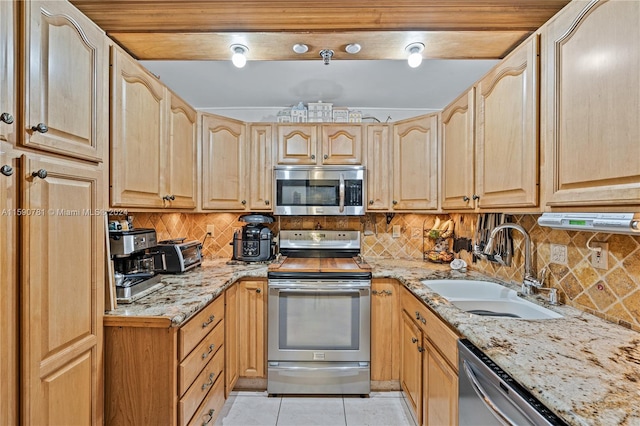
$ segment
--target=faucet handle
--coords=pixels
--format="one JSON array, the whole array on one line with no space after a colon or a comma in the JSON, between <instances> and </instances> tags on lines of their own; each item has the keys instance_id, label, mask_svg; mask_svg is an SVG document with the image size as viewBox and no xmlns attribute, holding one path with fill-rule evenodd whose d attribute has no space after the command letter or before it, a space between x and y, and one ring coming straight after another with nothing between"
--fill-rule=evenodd
<instances>
[{"instance_id":1,"label":"faucet handle","mask_svg":"<svg viewBox=\"0 0 640 426\"><path fill-rule=\"evenodd\" d=\"M546 279L547 271L547 266L543 267L539 274L540 278L539 277L540 286L543 287Z\"/></svg>"}]
</instances>

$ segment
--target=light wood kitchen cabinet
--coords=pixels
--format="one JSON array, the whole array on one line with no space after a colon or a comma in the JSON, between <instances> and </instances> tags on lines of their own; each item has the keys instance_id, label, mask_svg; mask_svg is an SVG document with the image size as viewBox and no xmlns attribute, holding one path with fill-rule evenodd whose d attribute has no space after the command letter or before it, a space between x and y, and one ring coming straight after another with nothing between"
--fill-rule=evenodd
<instances>
[{"instance_id":1,"label":"light wood kitchen cabinet","mask_svg":"<svg viewBox=\"0 0 640 426\"><path fill-rule=\"evenodd\" d=\"M19 119L26 131L19 143L28 147L45 150L72 157L98 162L106 158L108 135L108 123L100 118L108 116L108 88L109 76L107 39L103 31L68 2L56 1L29 1L16 3L24 6L24 68L23 72L25 95L24 116Z\"/></svg>"},{"instance_id":2,"label":"light wood kitchen cabinet","mask_svg":"<svg viewBox=\"0 0 640 426\"><path fill-rule=\"evenodd\" d=\"M637 116L640 105L640 3L636 1L601 1L597 2L572 2L542 28L544 80L541 128L544 140L544 195L547 208L564 207L579 207L592 210L637 211L640 200L640 123Z\"/></svg>"},{"instance_id":3,"label":"light wood kitchen cabinet","mask_svg":"<svg viewBox=\"0 0 640 426\"><path fill-rule=\"evenodd\" d=\"M375 382L399 382L399 335L398 331L400 319L400 300L397 281L392 279L373 279L371 287L371 373L372 388L376 388Z\"/></svg>"},{"instance_id":4,"label":"light wood kitchen cabinet","mask_svg":"<svg viewBox=\"0 0 640 426\"><path fill-rule=\"evenodd\" d=\"M247 189L248 175L246 153L245 123L216 115L202 114L202 208L208 210L234 210L243 211L247 209Z\"/></svg>"},{"instance_id":5,"label":"light wood kitchen cabinet","mask_svg":"<svg viewBox=\"0 0 640 426\"><path fill-rule=\"evenodd\" d=\"M479 197L475 193L475 156L474 152L475 140L475 104L475 88L471 88L445 108L441 115L442 176L442 208L446 210L471 210L475 208L475 200Z\"/></svg>"},{"instance_id":6,"label":"light wood kitchen cabinet","mask_svg":"<svg viewBox=\"0 0 640 426\"><path fill-rule=\"evenodd\" d=\"M391 196L392 156L392 149L389 137L390 129L388 125L376 125L372 124L366 126L366 143L367 201L366 209L369 211L389 211L391 208Z\"/></svg>"},{"instance_id":7,"label":"light wood kitchen cabinet","mask_svg":"<svg viewBox=\"0 0 640 426\"><path fill-rule=\"evenodd\" d=\"M226 399L233 389L239 377L238 334L239 330L238 299L238 285L233 285L225 290L225 389L224 394Z\"/></svg>"},{"instance_id":8,"label":"light wood kitchen cabinet","mask_svg":"<svg viewBox=\"0 0 640 426\"><path fill-rule=\"evenodd\" d=\"M239 377L266 378L266 311L266 280L243 280L238 283L238 335Z\"/></svg>"},{"instance_id":9,"label":"light wood kitchen cabinet","mask_svg":"<svg viewBox=\"0 0 640 426\"><path fill-rule=\"evenodd\" d=\"M420 329L413 320L410 314L403 310L401 316L400 346L401 354L400 381L401 387L415 420L417 424L421 424L422 418L422 345L423 337Z\"/></svg>"},{"instance_id":10,"label":"light wood kitchen cabinet","mask_svg":"<svg viewBox=\"0 0 640 426\"><path fill-rule=\"evenodd\" d=\"M101 424L103 411L102 368L102 316L104 309L104 216L95 213L105 209L103 172L95 167L60 159L23 154L20 171L23 208L31 214L21 217L21 242L23 257L21 274L22 392L22 423L27 424Z\"/></svg>"},{"instance_id":11,"label":"light wood kitchen cabinet","mask_svg":"<svg viewBox=\"0 0 640 426\"><path fill-rule=\"evenodd\" d=\"M538 122L539 60L538 56L539 44L538 35L534 34L506 57L502 62L476 83L476 112L475 193L479 198L476 205L479 209L534 207L538 206L538 178L539 174L538 159L539 145Z\"/></svg>"},{"instance_id":12,"label":"light wood kitchen cabinet","mask_svg":"<svg viewBox=\"0 0 640 426\"><path fill-rule=\"evenodd\" d=\"M205 420L214 421L224 404L225 360L225 298L221 295L180 327L172 327L170 318L105 317L105 425L135 424L172 425L202 424Z\"/></svg>"},{"instance_id":13,"label":"light wood kitchen cabinet","mask_svg":"<svg viewBox=\"0 0 640 426\"><path fill-rule=\"evenodd\" d=\"M2 234L0 241L0 294L0 378L0 424L7 425L18 424L19 390L18 384L19 362L19 312L18 307L19 301L18 266L18 234L19 218L16 213L19 206L19 196L18 189L20 177L19 160L17 156L11 152L11 146L5 142L0 141L0 227ZM7 10L3 7L5 2L0 2L0 10Z\"/></svg>"},{"instance_id":14,"label":"light wood kitchen cabinet","mask_svg":"<svg viewBox=\"0 0 640 426\"><path fill-rule=\"evenodd\" d=\"M163 198L162 176L164 173L161 149L166 143L166 112L167 92L162 84L126 53L115 47L112 50L112 100L111 125L111 205L115 206L163 208L167 200Z\"/></svg>"},{"instance_id":15,"label":"light wood kitchen cabinet","mask_svg":"<svg viewBox=\"0 0 640 426\"><path fill-rule=\"evenodd\" d=\"M457 341L459 336L407 289L402 287L400 296L403 322L401 333L402 364L400 369L402 389L412 409L418 424L429 425L456 425L458 420L458 374L457 370L458 362Z\"/></svg>"},{"instance_id":16,"label":"light wood kitchen cabinet","mask_svg":"<svg viewBox=\"0 0 640 426\"><path fill-rule=\"evenodd\" d=\"M249 173L250 177L249 186L249 209L252 211L273 211L272 197L273 195L273 125L250 124L249 157Z\"/></svg>"},{"instance_id":17,"label":"light wood kitchen cabinet","mask_svg":"<svg viewBox=\"0 0 640 426\"><path fill-rule=\"evenodd\" d=\"M393 190L392 209L396 211L429 210L438 209L438 114L430 114L398 122L393 125Z\"/></svg>"},{"instance_id":18,"label":"light wood kitchen cabinet","mask_svg":"<svg viewBox=\"0 0 640 426\"><path fill-rule=\"evenodd\" d=\"M282 165L363 165L363 125L335 124L318 125L314 124L278 124L278 145L277 164Z\"/></svg>"},{"instance_id":19,"label":"light wood kitchen cabinet","mask_svg":"<svg viewBox=\"0 0 640 426\"><path fill-rule=\"evenodd\" d=\"M191 106L172 92L168 92L169 104L167 143L166 149L161 149L161 154L166 160L166 164L161 175L164 190L161 192L170 198L165 201L168 207L177 208L196 208L197 147L197 113Z\"/></svg>"},{"instance_id":20,"label":"light wood kitchen cabinet","mask_svg":"<svg viewBox=\"0 0 640 426\"><path fill-rule=\"evenodd\" d=\"M16 119L17 112L16 91L16 81L17 70L16 57L18 40L17 29L15 25L17 14L17 7L15 1L2 1L0 4L0 141L10 142L12 144L16 144L16 129L19 128Z\"/></svg>"}]
</instances>

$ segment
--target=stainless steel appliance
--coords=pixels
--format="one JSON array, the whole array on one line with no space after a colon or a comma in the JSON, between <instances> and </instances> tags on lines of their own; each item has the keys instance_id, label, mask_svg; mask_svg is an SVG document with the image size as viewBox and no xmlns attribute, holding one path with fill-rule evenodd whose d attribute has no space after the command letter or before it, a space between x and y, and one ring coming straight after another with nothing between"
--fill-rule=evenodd
<instances>
[{"instance_id":1,"label":"stainless steel appliance","mask_svg":"<svg viewBox=\"0 0 640 426\"><path fill-rule=\"evenodd\" d=\"M165 273L182 273L201 265L202 261L202 244L198 241L183 241L187 238L178 238L180 239L165 240L160 242L153 250L155 251L154 256L156 267L156 272Z\"/></svg>"},{"instance_id":2,"label":"stainless steel appliance","mask_svg":"<svg viewBox=\"0 0 640 426\"><path fill-rule=\"evenodd\" d=\"M515 381L480 350L467 340L463 339L458 341L459 357L459 394L458 405L460 426L495 425L531 425L535 426L546 425L567 425L564 421L547 408L529 392Z\"/></svg>"},{"instance_id":3,"label":"stainless steel appliance","mask_svg":"<svg viewBox=\"0 0 640 426\"><path fill-rule=\"evenodd\" d=\"M273 265L268 273L268 369L267 390L269 394L368 394L370 390L370 303L371 271L363 269L352 258L360 253L360 231L280 231L280 253L287 257L281 265ZM288 260L293 260L288 268Z\"/></svg>"},{"instance_id":4,"label":"stainless steel appliance","mask_svg":"<svg viewBox=\"0 0 640 426\"><path fill-rule=\"evenodd\" d=\"M252 262L267 261L275 257L275 243L272 231L263 224L275 222L273 216L258 214L248 214L240 216L239 221L247 223L242 229L234 233L232 244L233 246L233 259L248 262Z\"/></svg>"},{"instance_id":5,"label":"stainless steel appliance","mask_svg":"<svg viewBox=\"0 0 640 426\"><path fill-rule=\"evenodd\" d=\"M364 215L365 211L364 199L365 183L365 168L361 166L277 166L275 170L275 201L274 214L279 215Z\"/></svg>"},{"instance_id":6,"label":"stainless steel appliance","mask_svg":"<svg viewBox=\"0 0 640 426\"><path fill-rule=\"evenodd\" d=\"M116 285L116 298L119 303L129 303L134 300L136 296L159 283L160 277L156 275L154 257L148 250L157 245L155 229L150 229L141 228L133 230L110 230L109 235L111 255L114 266Z\"/></svg>"}]
</instances>

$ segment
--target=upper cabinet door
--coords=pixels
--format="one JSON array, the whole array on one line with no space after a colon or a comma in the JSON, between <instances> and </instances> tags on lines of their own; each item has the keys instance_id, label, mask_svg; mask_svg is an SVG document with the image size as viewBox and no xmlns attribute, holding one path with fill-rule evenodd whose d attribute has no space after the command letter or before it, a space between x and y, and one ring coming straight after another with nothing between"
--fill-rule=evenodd
<instances>
[{"instance_id":1,"label":"upper cabinet door","mask_svg":"<svg viewBox=\"0 0 640 426\"><path fill-rule=\"evenodd\" d=\"M317 164L317 126L313 125L278 125L278 144L277 163L283 165L313 165Z\"/></svg>"},{"instance_id":2,"label":"upper cabinet door","mask_svg":"<svg viewBox=\"0 0 640 426\"><path fill-rule=\"evenodd\" d=\"M246 151L245 142L245 126L242 122L214 115L202 115L202 122L202 189L203 193L202 204L202 209L229 210L246 210L248 206L246 198L246 186L247 180L245 155Z\"/></svg>"},{"instance_id":3,"label":"upper cabinet door","mask_svg":"<svg viewBox=\"0 0 640 426\"><path fill-rule=\"evenodd\" d=\"M371 124L366 126L367 132L366 148L367 156L367 210L372 211L380 210L385 211L390 210L391 202L391 183L392 151L389 136L389 126L382 124Z\"/></svg>"},{"instance_id":4,"label":"upper cabinet door","mask_svg":"<svg viewBox=\"0 0 640 426\"><path fill-rule=\"evenodd\" d=\"M114 47L112 58L112 100L111 129L112 150L111 165L111 204L115 206L164 207L162 175L165 171L160 148L165 145L166 129L166 91L163 85L124 52Z\"/></svg>"},{"instance_id":5,"label":"upper cabinet door","mask_svg":"<svg viewBox=\"0 0 640 426\"><path fill-rule=\"evenodd\" d=\"M24 74L26 95L24 119L24 145L65 155L98 162L103 160L108 146L108 53L107 38L99 28L68 2L56 1L29 1L23 3L25 10L24 16L26 41L24 45L25 70Z\"/></svg>"},{"instance_id":6,"label":"upper cabinet door","mask_svg":"<svg viewBox=\"0 0 640 426\"><path fill-rule=\"evenodd\" d=\"M167 145L164 155L167 162L163 177L165 181L164 189L169 198L167 205L174 208L195 208L196 204L197 126L197 112L180 98L169 92L170 102Z\"/></svg>"},{"instance_id":7,"label":"upper cabinet door","mask_svg":"<svg viewBox=\"0 0 640 426\"><path fill-rule=\"evenodd\" d=\"M250 180L249 209L253 211L273 211L273 205L271 201L273 194L273 126L268 124L263 125L259 124L251 124L250 129L249 156L249 168Z\"/></svg>"},{"instance_id":8,"label":"upper cabinet door","mask_svg":"<svg viewBox=\"0 0 640 426\"><path fill-rule=\"evenodd\" d=\"M12 1L0 1L0 141L5 141L15 144L16 140L16 130L17 126L16 119L16 73L16 49L18 36L15 31L16 3Z\"/></svg>"},{"instance_id":9,"label":"upper cabinet door","mask_svg":"<svg viewBox=\"0 0 640 426\"><path fill-rule=\"evenodd\" d=\"M322 156L321 163L325 165L362 165L363 149L362 137L363 126L359 125L322 125Z\"/></svg>"},{"instance_id":10,"label":"upper cabinet door","mask_svg":"<svg viewBox=\"0 0 640 426\"><path fill-rule=\"evenodd\" d=\"M545 77L542 129L545 140L545 201L547 206L615 206L616 210L636 211L640 201L640 1L600 1L596 2L572 2L543 28Z\"/></svg>"},{"instance_id":11,"label":"upper cabinet door","mask_svg":"<svg viewBox=\"0 0 640 426\"><path fill-rule=\"evenodd\" d=\"M533 207L538 205L538 154L539 148L538 125L538 36L534 35L519 46L476 85L476 186L479 208Z\"/></svg>"},{"instance_id":12,"label":"upper cabinet door","mask_svg":"<svg viewBox=\"0 0 640 426\"><path fill-rule=\"evenodd\" d=\"M438 164L437 133L438 117L436 113L398 122L394 126L393 153L394 166L393 171L393 194L392 209L397 210L435 210L438 206L437 192L438 180Z\"/></svg>"},{"instance_id":13,"label":"upper cabinet door","mask_svg":"<svg viewBox=\"0 0 640 426\"><path fill-rule=\"evenodd\" d=\"M475 208L474 161L474 87L457 99L443 110L441 117L442 165L442 209L466 210Z\"/></svg>"}]
</instances>

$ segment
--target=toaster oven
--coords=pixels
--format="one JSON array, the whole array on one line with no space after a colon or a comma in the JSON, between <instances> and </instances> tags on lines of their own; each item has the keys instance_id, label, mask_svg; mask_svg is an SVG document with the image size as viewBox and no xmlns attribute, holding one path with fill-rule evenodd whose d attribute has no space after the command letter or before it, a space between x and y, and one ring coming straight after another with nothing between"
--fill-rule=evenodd
<instances>
[{"instance_id":1,"label":"toaster oven","mask_svg":"<svg viewBox=\"0 0 640 426\"><path fill-rule=\"evenodd\" d=\"M201 265L202 261L202 244L198 241L190 241L184 242L184 239L179 239L175 240L169 240L161 241L152 251L156 257L155 261L156 271L162 273L182 273Z\"/></svg>"}]
</instances>

